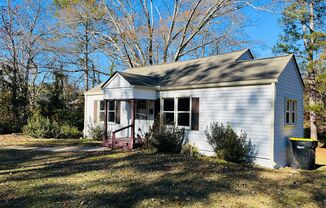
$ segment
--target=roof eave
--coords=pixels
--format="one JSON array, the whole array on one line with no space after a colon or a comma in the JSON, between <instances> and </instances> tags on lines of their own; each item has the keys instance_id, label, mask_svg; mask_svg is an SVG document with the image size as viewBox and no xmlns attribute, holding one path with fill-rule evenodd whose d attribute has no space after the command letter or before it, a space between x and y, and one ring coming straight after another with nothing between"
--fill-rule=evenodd
<instances>
[{"instance_id":1,"label":"roof eave","mask_svg":"<svg viewBox=\"0 0 326 208\"><path fill-rule=\"evenodd\" d=\"M254 80L249 80L233 82L222 82L218 83L198 84L189 85L175 86L156 86L157 90L174 90L191 89L206 88L225 87L245 86L258 85L262 85L274 83L278 81L277 77L272 79Z\"/></svg>"}]
</instances>

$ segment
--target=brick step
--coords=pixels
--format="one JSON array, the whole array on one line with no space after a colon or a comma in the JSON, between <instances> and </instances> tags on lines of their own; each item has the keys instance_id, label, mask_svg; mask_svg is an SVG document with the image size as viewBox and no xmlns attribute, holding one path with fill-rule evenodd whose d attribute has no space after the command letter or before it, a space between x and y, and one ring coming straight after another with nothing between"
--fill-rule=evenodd
<instances>
[{"instance_id":1,"label":"brick step","mask_svg":"<svg viewBox=\"0 0 326 208\"><path fill-rule=\"evenodd\" d=\"M118 148L127 149L131 149L130 142L130 138L116 138L115 141L114 148L120 149ZM108 139L108 140L102 142L103 146L110 148L112 148L112 139Z\"/></svg>"}]
</instances>

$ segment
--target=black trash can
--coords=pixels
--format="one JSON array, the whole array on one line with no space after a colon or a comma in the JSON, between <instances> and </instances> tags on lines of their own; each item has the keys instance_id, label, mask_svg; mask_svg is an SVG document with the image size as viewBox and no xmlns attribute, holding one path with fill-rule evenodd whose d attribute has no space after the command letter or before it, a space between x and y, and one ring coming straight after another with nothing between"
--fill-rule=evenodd
<instances>
[{"instance_id":1,"label":"black trash can","mask_svg":"<svg viewBox=\"0 0 326 208\"><path fill-rule=\"evenodd\" d=\"M304 138L290 138L291 144L292 142L293 154L293 160L296 167L302 169L307 170L311 170L315 168L315 158L316 156L315 151L318 144L318 141L316 140Z\"/></svg>"}]
</instances>

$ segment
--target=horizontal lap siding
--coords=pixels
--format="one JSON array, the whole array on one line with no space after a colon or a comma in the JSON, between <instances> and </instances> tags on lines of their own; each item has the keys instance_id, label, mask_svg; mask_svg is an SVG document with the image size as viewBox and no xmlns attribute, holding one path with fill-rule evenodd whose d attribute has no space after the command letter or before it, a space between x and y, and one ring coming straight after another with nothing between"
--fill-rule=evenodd
<instances>
[{"instance_id":1,"label":"horizontal lap siding","mask_svg":"<svg viewBox=\"0 0 326 208\"><path fill-rule=\"evenodd\" d=\"M85 104L84 121L84 136L88 136L89 134L89 127L94 125L94 119L95 121L94 114L94 101L97 100L103 100L103 95L85 95L85 100L86 106ZM97 110L99 110L98 108Z\"/></svg>"},{"instance_id":2,"label":"horizontal lap siding","mask_svg":"<svg viewBox=\"0 0 326 208\"><path fill-rule=\"evenodd\" d=\"M301 86L300 79L296 70L295 65L292 60L280 76L278 81L276 84L276 91L275 114L275 131L274 154L274 159L276 163L280 166L284 166L290 164L291 151L289 143L288 137L303 137L303 112L304 108L303 103L303 90ZM286 98L297 99L297 125L294 127L288 127L284 126L285 102Z\"/></svg>"},{"instance_id":3,"label":"horizontal lap siding","mask_svg":"<svg viewBox=\"0 0 326 208\"><path fill-rule=\"evenodd\" d=\"M211 147L208 145L204 131L209 127L210 123L216 122L225 123L229 122L233 128L239 132L242 130L246 131L248 136L256 147L258 151L258 157L266 158L270 158L272 153L271 146L271 134L272 130L271 121L271 107L272 91L271 85L261 85L257 86L228 87L220 88L197 89L189 90L167 91L159 91L160 97L179 97L186 96L199 97L199 131L189 131L188 133L190 142L195 144L203 151L209 152L212 151Z\"/></svg>"},{"instance_id":4,"label":"horizontal lap siding","mask_svg":"<svg viewBox=\"0 0 326 208\"><path fill-rule=\"evenodd\" d=\"M85 111L84 130L84 134L85 136L89 136L89 126L100 125L104 126L104 122L98 122L94 123L94 101L98 99L98 102L103 99L103 95L86 95L85 102L86 102ZM130 103L127 101L121 101L120 106L120 124L108 123L108 130L111 131L130 125ZM117 137L123 137L130 136L130 129L117 133Z\"/></svg>"}]
</instances>

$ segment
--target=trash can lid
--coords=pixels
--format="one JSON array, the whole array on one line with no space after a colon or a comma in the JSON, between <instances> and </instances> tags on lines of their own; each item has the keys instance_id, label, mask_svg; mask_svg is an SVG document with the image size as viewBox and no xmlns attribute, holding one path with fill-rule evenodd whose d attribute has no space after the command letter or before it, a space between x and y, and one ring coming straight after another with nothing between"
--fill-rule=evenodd
<instances>
[{"instance_id":1,"label":"trash can lid","mask_svg":"<svg viewBox=\"0 0 326 208\"><path fill-rule=\"evenodd\" d=\"M298 141L313 142L317 142L318 140L311 138L298 138L290 137L289 139L292 141Z\"/></svg>"}]
</instances>

